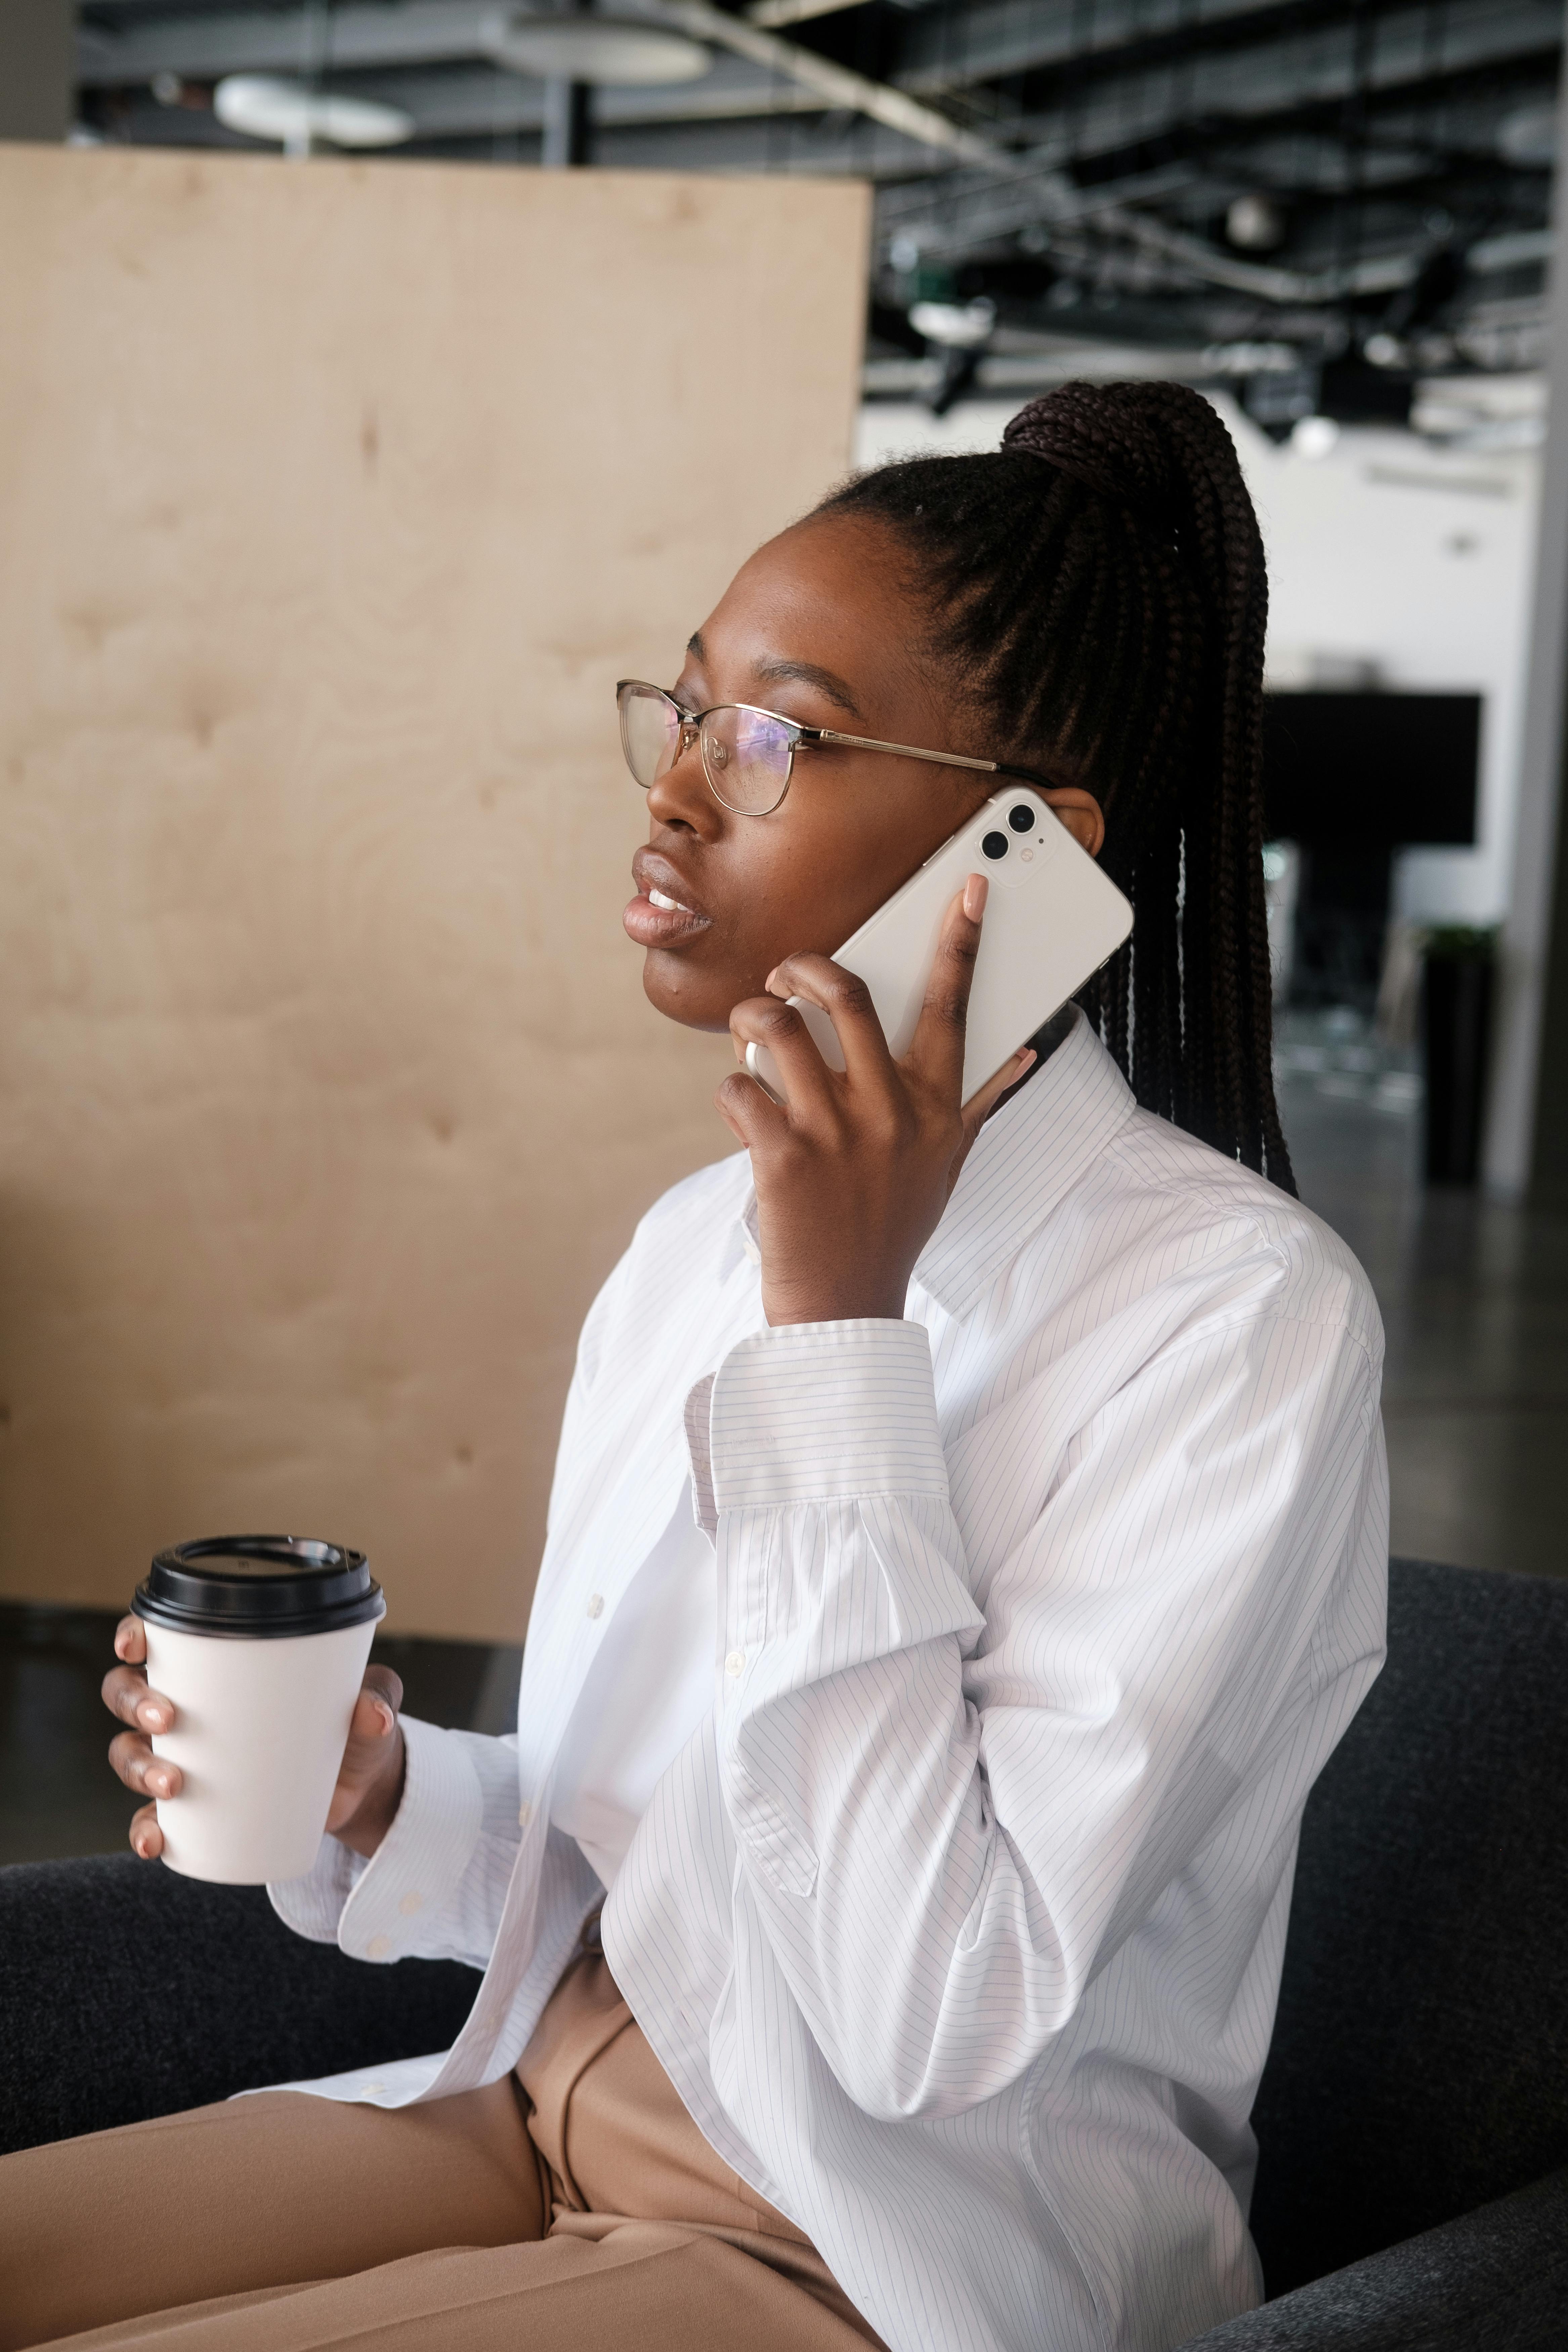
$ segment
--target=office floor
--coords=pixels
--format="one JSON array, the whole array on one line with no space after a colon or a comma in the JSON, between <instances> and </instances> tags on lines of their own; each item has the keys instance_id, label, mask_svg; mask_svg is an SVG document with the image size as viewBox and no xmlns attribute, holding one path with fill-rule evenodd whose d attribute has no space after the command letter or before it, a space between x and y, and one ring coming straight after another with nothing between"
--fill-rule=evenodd
<instances>
[{"instance_id":1,"label":"office floor","mask_svg":"<svg viewBox=\"0 0 1568 2352\"><path fill-rule=\"evenodd\" d=\"M1391 1479L1393 1550L1464 1566L1568 1575L1562 1488L1568 1458L1568 1218L1535 1214L1463 1190L1422 1186L1420 1089L1409 1056L1387 1053L1345 1015L1287 1017L1279 1038L1279 1104L1303 1201L1348 1241L1373 1281L1387 1335L1384 1407Z\"/></svg>"},{"instance_id":2,"label":"office floor","mask_svg":"<svg viewBox=\"0 0 1568 2352\"><path fill-rule=\"evenodd\" d=\"M1348 1240L1373 1279L1389 1341L1384 1394L1395 1551L1483 1568L1568 1575L1560 1466L1568 1463L1568 1219L1541 1217L1458 1192L1426 1191L1419 1181L1420 1087L1407 1057L1385 1051L1347 1015L1289 1016L1279 1036L1280 1101L1304 1201ZM110 1727L98 1698L114 1621L111 1613L0 1603L0 1864L121 1849L133 1801L111 1778L103 1756ZM499 1731L514 1704L520 1653L405 1638L377 1647L403 1676L410 1711L437 1722Z\"/></svg>"}]
</instances>

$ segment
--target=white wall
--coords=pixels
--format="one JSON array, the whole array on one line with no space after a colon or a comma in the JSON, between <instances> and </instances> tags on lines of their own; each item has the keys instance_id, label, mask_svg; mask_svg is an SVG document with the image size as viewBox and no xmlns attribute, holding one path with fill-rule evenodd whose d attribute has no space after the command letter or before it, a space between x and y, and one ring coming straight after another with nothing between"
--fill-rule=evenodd
<instances>
[{"instance_id":1,"label":"white wall","mask_svg":"<svg viewBox=\"0 0 1568 2352\"><path fill-rule=\"evenodd\" d=\"M1329 682L1341 667L1371 663L1389 688L1475 689L1485 697L1478 847L1405 852L1396 878L1394 912L1417 920L1496 920L1507 904L1517 793L1532 558L1539 499L1539 459L1533 453L1458 454L1401 433L1347 429L1330 456L1314 461L1274 446L1227 400L1215 402L1237 444L1268 549L1271 593L1268 668L1279 687ZM991 449L1019 401L977 402L938 422L916 405L868 404L861 412L856 457L862 466L916 450Z\"/></svg>"}]
</instances>

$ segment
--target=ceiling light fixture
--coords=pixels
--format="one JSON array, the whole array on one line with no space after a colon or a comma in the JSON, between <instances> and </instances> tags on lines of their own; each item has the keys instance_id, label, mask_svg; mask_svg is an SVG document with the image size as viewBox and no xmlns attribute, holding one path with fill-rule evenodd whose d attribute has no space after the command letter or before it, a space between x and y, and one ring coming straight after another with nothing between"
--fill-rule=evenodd
<instances>
[{"instance_id":1,"label":"ceiling light fixture","mask_svg":"<svg viewBox=\"0 0 1568 2352\"><path fill-rule=\"evenodd\" d=\"M1331 455L1339 441L1341 428L1334 419L1320 413L1298 418L1290 433L1290 446L1296 454L1310 461L1320 461Z\"/></svg>"},{"instance_id":2,"label":"ceiling light fixture","mask_svg":"<svg viewBox=\"0 0 1568 2352\"><path fill-rule=\"evenodd\" d=\"M1227 207L1225 230L1231 244L1242 250L1265 252L1274 250L1283 243L1287 227L1279 205L1266 193L1245 193L1235 197Z\"/></svg>"},{"instance_id":3,"label":"ceiling light fixture","mask_svg":"<svg viewBox=\"0 0 1568 2352\"><path fill-rule=\"evenodd\" d=\"M514 72L541 79L627 87L668 85L695 80L710 71L713 53L701 42L654 22L591 15L551 15L501 10L485 19L480 28L480 45L494 62Z\"/></svg>"},{"instance_id":4,"label":"ceiling light fixture","mask_svg":"<svg viewBox=\"0 0 1568 2352\"><path fill-rule=\"evenodd\" d=\"M929 341L952 350L980 350L990 340L996 320L995 305L984 296L963 305L927 300L915 302L909 313L910 326Z\"/></svg>"},{"instance_id":5,"label":"ceiling light fixture","mask_svg":"<svg viewBox=\"0 0 1568 2352\"><path fill-rule=\"evenodd\" d=\"M1518 107L1503 117L1497 132L1497 147L1503 159L1519 168L1549 169L1556 160L1558 142L1558 110L1555 101L1537 101Z\"/></svg>"},{"instance_id":6,"label":"ceiling light fixture","mask_svg":"<svg viewBox=\"0 0 1568 2352\"><path fill-rule=\"evenodd\" d=\"M226 128L251 137L279 143L290 154L309 154L317 144L352 150L387 148L408 140L416 127L412 116L401 109L380 101L310 89L301 83L268 76L236 73L219 81L213 96L214 111Z\"/></svg>"}]
</instances>

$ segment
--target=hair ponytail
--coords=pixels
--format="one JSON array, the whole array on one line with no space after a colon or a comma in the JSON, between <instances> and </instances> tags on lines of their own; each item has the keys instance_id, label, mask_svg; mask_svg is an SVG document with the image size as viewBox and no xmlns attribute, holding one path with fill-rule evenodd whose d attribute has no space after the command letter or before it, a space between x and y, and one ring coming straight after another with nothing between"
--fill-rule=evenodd
<instances>
[{"instance_id":1,"label":"hair ponytail","mask_svg":"<svg viewBox=\"0 0 1568 2352\"><path fill-rule=\"evenodd\" d=\"M1270 976L1262 873L1261 719L1267 585L1261 537L1228 433L1206 400L1178 385L1076 383L1031 403L1009 424L997 454L905 460L857 478L824 503L877 517L895 530L931 614L932 649L1000 734L1003 753L1093 791L1106 813L1103 864L1137 909L1132 939L1079 996L1143 1104L1295 1192L1272 1087Z\"/></svg>"}]
</instances>

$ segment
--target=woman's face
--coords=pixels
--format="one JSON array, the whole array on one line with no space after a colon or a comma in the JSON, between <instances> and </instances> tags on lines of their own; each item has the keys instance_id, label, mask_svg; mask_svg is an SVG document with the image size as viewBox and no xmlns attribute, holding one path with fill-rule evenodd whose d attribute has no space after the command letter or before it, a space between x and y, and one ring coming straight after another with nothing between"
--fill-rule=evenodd
<instances>
[{"instance_id":1,"label":"woman's face","mask_svg":"<svg viewBox=\"0 0 1568 2352\"><path fill-rule=\"evenodd\" d=\"M996 779L888 755L826 746L802 749L784 803L766 817L734 814L712 796L694 744L648 793L649 840L632 861L638 891L623 916L626 933L646 950L644 989L658 1010L688 1026L722 1031L736 1003L762 992L769 971L788 953L834 952L989 796ZM673 694L687 709L735 701L761 706L802 723L992 759L1006 752L919 661L926 619L900 583L900 564L882 526L864 517L831 516L808 520L766 544L745 564L690 644ZM1094 801L1070 789L1047 796L1086 846L1097 852L1102 830ZM672 909L654 905L649 891L678 903Z\"/></svg>"}]
</instances>

